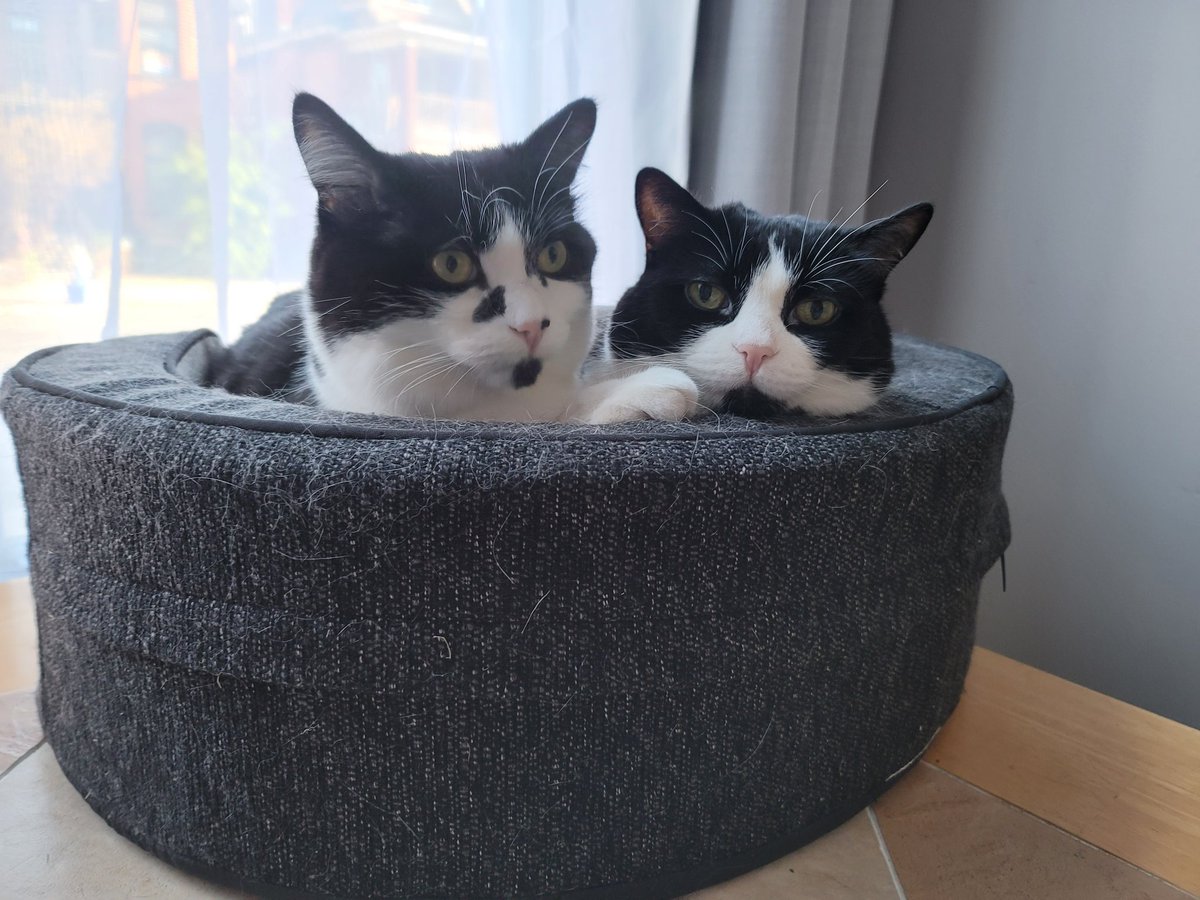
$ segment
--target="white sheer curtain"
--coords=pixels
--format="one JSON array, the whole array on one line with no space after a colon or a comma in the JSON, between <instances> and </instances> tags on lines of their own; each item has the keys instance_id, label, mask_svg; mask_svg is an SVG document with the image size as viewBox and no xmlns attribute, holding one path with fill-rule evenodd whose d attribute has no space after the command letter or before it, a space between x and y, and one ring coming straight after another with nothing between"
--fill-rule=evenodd
<instances>
[{"instance_id":1,"label":"white sheer curtain","mask_svg":"<svg viewBox=\"0 0 1200 900\"><path fill-rule=\"evenodd\" d=\"M611 304L640 271L642 244L633 209L632 184L638 167L653 164L684 180L687 174L689 103L698 0L233 0L0 0L0 371L40 347L116 335L210 327L231 338L258 315L274 295L303 281L313 221L313 198L290 133L290 97L303 88L324 97L381 149L441 152L517 138L576 95L593 95L601 105L598 128L583 171L583 217L597 238L596 300ZM25 532L14 456L7 431L0 427L0 578L23 571Z\"/></svg>"}]
</instances>

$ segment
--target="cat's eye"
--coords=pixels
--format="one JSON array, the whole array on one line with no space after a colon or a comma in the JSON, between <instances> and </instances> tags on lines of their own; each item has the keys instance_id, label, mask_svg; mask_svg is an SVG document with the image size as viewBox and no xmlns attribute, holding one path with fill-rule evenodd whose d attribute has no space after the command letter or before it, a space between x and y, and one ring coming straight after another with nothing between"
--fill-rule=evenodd
<instances>
[{"instance_id":1,"label":"cat's eye","mask_svg":"<svg viewBox=\"0 0 1200 900\"><path fill-rule=\"evenodd\" d=\"M705 311L712 312L719 311L726 306L728 299L727 293L719 286L706 282L695 281L688 284L686 288L686 294L689 301L696 307Z\"/></svg>"},{"instance_id":2,"label":"cat's eye","mask_svg":"<svg viewBox=\"0 0 1200 900\"><path fill-rule=\"evenodd\" d=\"M551 275L560 272L566 264L568 256L566 247L563 241L557 240L544 247L539 253L536 260L538 270L544 274Z\"/></svg>"},{"instance_id":3,"label":"cat's eye","mask_svg":"<svg viewBox=\"0 0 1200 900\"><path fill-rule=\"evenodd\" d=\"M436 275L443 281L452 285L460 285L471 281L476 276L476 266L470 254L461 250L445 250L436 254L432 260L432 267Z\"/></svg>"},{"instance_id":4,"label":"cat's eye","mask_svg":"<svg viewBox=\"0 0 1200 900\"><path fill-rule=\"evenodd\" d=\"M790 324L816 327L830 324L837 316L840 311L839 304L832 300L826 299L806 299L797 304L790 316Z\"/></svg>"}]
</instances>

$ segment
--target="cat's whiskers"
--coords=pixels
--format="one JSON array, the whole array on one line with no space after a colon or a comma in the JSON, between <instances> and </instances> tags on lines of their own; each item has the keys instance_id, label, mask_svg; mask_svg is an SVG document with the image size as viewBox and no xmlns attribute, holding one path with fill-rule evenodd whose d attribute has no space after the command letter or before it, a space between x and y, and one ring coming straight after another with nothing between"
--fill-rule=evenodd
<instances>
[{"instance_id":1,"label":"cat's whiskers","mask_svg":"<svg viewBox=\"0 0 1200 900\"><path fill-rule=\"evenodd\" d=\"M712 239L700 232L693 230L692 233L710 243L720 255L723 261L722 265L728 269L729 255L722 244L720 236L713 228L711 224L704 219L688 210L684 210L685 213L703 224L709 231L712 235Z\"/></svg>"},{"instance_id":2,"label":"cat's whiskers","mask_svg":"<svg viewBox=\"0 0 1200 900\"><path fill-rule=\"evenodd\" d=\"M721 207L721 213L725 226L728 239L729 255L733 258L733 240L730 227L725 208Z\"/></svg>"},{"instance_id":3,"label":"cat's whiskers","mask_svg":"<svg viewBox=\"0 0 1200 900\"><path fill-rule=\"evenodd\" d=\"M281 332L281 336L289 336L294 333L303 331L305 324L302 316L301 319L296 325ZM329 301L341 301L341 303L331 311L335 311L347 303L354 299L353 295L337 298L329 298Z\"/></svg>"},{"instance_id":4,"label":"cat's whiskers","mask_svg":"<svg viewBox=\"0 0 1200 900\"><path fill-rule=\"evenodd\" d=\"M840 207L837 212L825 225L814 241L814 246L812 252L814 259L814 265L819 263L823 257L822 252L824 248L838 233L838 228L836 221L844 209L844 207ZM820 247L816 245L818 241L821 241Z\"/></svg>"},{"instance_id":5,"label":"cat's whiskers","mask_svg":"<svg viewBox=\"0 0 1200 900\"><path fill-rule=\"evenodd\" d=\"M389 368L390 372L416 365L438 357L450 358L444 350L436 349L432 352L416 358L402 361L396 366ZM416 343L402 347L393 349L382 354L379 358L379 363L385 363L397 355L407 352L415 347L436 343L436 341L431 340Z\"/></svg>"},{"instance_id":6,"label":"cat's whiskers","mask_svg":"<svg viewBox=\"0 0 1200 900\"><path fill-rule=\"evenodd\" d=\"M743 235L734 263L735 268L740 265L745 249L748 243L748 235L749 217L744 215L743 218L744 222L743 231Z\"/></svg>"},{"instance_id":7,"label":"cat's whiskers","mask_svg":"<svg viewBox=\"0 0 1200 900\"><path fill-rule=\"evenodd\" d=\"M324 299L320 302L324 303L338 301L337 305L329 309L322 309L316 312L318 320L337 312L357 298L353 294L345 297ZM314 302L310 296L309 303L315 305L315 300ZM302 328L304 323L302 321L298 327Z\"/></svg>"},{"instance_id":8,"label":"cat's whiskers","mask_svg":"<svg viewBox=\"0 0 1200 900\"><path fill-rule=\"evenodd\" d=\"M404 385L400 390L390 396L393 402L398 400L430 379L435 378L453 369L457 362L441 367L427 373L423 373L421 377Z\"/></svg>"},{"instance_id":9,"label":"cat's whiskers","mask_svg":"<svg viewBox=\"0 0 1200 900\"><path fill-rule=\"evenodd\" d=\"M532 202L531 219L536 221L540 216L545 204L545 193L553 183L558 174L566 164L587 148L591 138L590 132L585 140L562 159L546 179L545 185L541 187L541 197L539 197L539 187L542 177L549 170L549 161L555 150L559 141L569 125L574 114L573 112L567 115L546 154L535 178L532 193Z\"/></svg>"},{"instance_id":10,"label":"cat's whiskers","mask_svg":"<svg viewBox=\"0 0 1200 900\"><path fill-rule=\"evenodd\" d=\"M389 374L403 371L424 364L426 361L439 358L450 358L442 351L438 350L433 353L414 359L405 361L395 366L389 367ZM385 361L389 357L383 356L380 361Z\"/></svg>"},{"instance_id":11,"label":"cat's whiskers","mask_svg":"<svg viewBox=\"0 0 1200 900\"><path fill-rule=\"evenodd\" d=\"M806 226L801 233L801 244L798 258L803 265L805 246L808 230ZM819 189L815 192L805 217L806 222L811 222L811 218L815 203L822 191Z\"/></svg>"},{"instance_id":12,"label":"cat's whiskers","mask_svg":"<svg viewBox=\"0 0 1200 900\"><path fill-rule=\"evenodd\" d=\"M815 285L820 284L829 286L831 282L841 283L855 292L860 298L864 298L858 287L842 279L832 278L825 278L827 279L807 280L803 283L806 285Z\"/></svg>"},{"instance_id":13,"label":"cat's whiskers","mask_svg":"<svg viewBox=\"0 0 1200 900\"><path fill-rule=\"evenodd\" d=\"M675 363L683 364L684 360L683 355L676 353L668 353L652 352L645 355L631 358L625 357L616 357L606 362L615 368L622 368L626 370L639 370L644 368L648 365L671 365ZM639 344L626 344L626 348L637 347L645 351L656 351L659 349L649 345Z\"/></svg>"},{"instance_id":14,"label":"cat's whiskers","mask_svg":"<svg viewBox=\"0 0 1200 900\"><path fill-rule=\"evenodd\" d=\"M469 234L470 232L470 217L465 180L466 176L466 163L464 153L456 150L452 155L455 162L455 170L458 182L460 197L460 229L464 229Z\"/></svg>"},{"instance_id":15,"label":"cat's whiskers","mask_svg":"<svg viewBox=\"0 0 1200 900\"><path fill-rule=\"evenodd\" d=\"M512 205L500 195L504 191L509 191L522 201L526 200L523 194L515 188L506 185L502 185L494 188L485 195L481 203L480 214L481 224L491 226L481 230L488 231L498 230L503 212L502 206L508 206L511 213ZM490 211L493 219L489 222L485 221Z\"/></svg>"},{"instance_id":16,"label":"cat's whiskers","mask_svg":"<svg viewBox=\"0 0 1200 900\"><path fill-rule=\"evenodd\" d=\"M434 343L437 341L432 339L416 342L390 350L383 354L382 359L389 359L394 356L414 348Z\"/></svg>"},{"instance_id":17,"label":"cat's whiskers","mask_svg":"<svg viewBox=\"0 0 1200 900\"><path fill-rule=\"evenodd\" d=\"M834 260L826 263L805 273L809 277L839 266L863 262L876 261L886 262L886 259L875 257L853 257Z\"/></svg>"},{"instance_id":18,"label":"cat's whiskers","mask_svg":"<svg viewBox=\"0 0 1200 900\"><path fill-rule=\"evenodd\" d=\"M847 240L860 232L871 223L865 223L844 236L826 252L813 262L813 267L818 266L843 244ZM844 228L848 221L860 212L874 196L887 185L888 181L886 178L856 209L847 216L840 227Z\"/></svg>"},{"instance_id":19,"label":"cat's whiskers","mask_svg":"<svg viewBox=\"0 0 1200 900\"><path fill-rule=\"evenodd\" d=\"M542 210L550 206L554 199L563 193L569 192L573 186L570 183L554 191L553 193L544 198L543 203L536 209L539 216ZM557 216L562 216L566 213L560 212Z\"/></svg>"},{"instance_id":20,"label":"cat's whiskers","mask_svg":"<svg viewBox=\"0 0 1200 900\"><path fill-rule=\"evenodd\" d=\"M443 363L450 358L444 354L438 354L410 364L390 369L386 375L379 379L379 386L386 386L406 376L410 376L419 371Z\"/></svg>"},{"instance_id":21,"label":"cat's whiskers","mask_svg":"<svg viewBox=\"0 0 1200 900\"><path fill-rule=\"evenodd\" d=\"M572 211L568 208L559 210L549 217L540 218L531 222L531 226L530 230L540 234L549 234L562 225L568 224L574 221L574 216Z\"/></svg>"},{"instance_id":22,"label":"cat's whiskers","mask_svg":"<svg viewBox=\"0 0 1200 900\"><path fill-rule=\"evenodd\" d=\"M555 169L551 174L542 190L543 194L542 200L538 201L535 192L535 198L534 215L538 217L549 201L545 196L545 191L548 190L561 169L578 154L586 148L590 140L590 137L573 150ZM552 200L561 190L556 192L548 198ZM569 189L571 185L569 184L564 189Z\"/></svg>"},{"instance_id":23,"label":"cat's whiskers","mask_svg":"<svg viewBox=\"0 0 1200 900\"><path fill-rule=\"evenodd\" d=\"M573 113L568 113L548 149L543 160L535 179L532 191L533 211L535 216L538 208L538 191L540 182L543 175L547 172L549 161L558 143L569 124Z\"/></svg>"},{"instance_id":24,"label":"cat's whiskers","mask_svg":"<svg viewBox=\"0 0 1200 900\"><path fill-rule=\"evenodd\" d=\"M419 387L427 382L451 371L462 363L454 361L447 365L432 372L424 375L408 385L395 395L397 399L407 393Z\"/></svg>"},{"instance_id":25,"label":"cat's whiskers","mask_svg":"<svg viewBox=\"0 0 1200 900\"><path fill-rule=\"evenodd\" d=\"M470 364L466 364L466 367L462 375L448 388L443 396L443 399L447 399L451 393L454 391L467 375L471 374L477 370L476 366Z\"/></svg>"}]
</instances>

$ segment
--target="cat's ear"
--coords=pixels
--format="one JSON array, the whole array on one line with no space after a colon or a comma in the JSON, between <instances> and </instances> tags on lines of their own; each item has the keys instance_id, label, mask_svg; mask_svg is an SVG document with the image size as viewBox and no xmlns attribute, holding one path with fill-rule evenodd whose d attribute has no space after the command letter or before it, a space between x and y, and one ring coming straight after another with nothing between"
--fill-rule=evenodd
<instances>
[{"instance_id":1,"label":"cat's ear","mask_svg":"<svg viewBox=\"0 0 1200 900\"><path fill-rule=\"evenodd\" d=\"M647 250L653 250L663 242L667 237L694 226L696 216L704 221L706 210L692 194L660 169L646 167L639 172L635 184L635 200L639 219L644 234Z\"/></svg>"},{"instance_id":2,"label":"cat's ear","mask_svg":"<svg viewBox=\"0 0 1200 900\"><path fill-rule=\"evenodd\" d=\"M924 232L933 214L933 206L929 203L919 203L904 209L890 216L868 223L856 230L850 240L853 251L881 266L885 274L907 255Z\"/></svg>"},{"instance_id":3,"label":"cat's ear","mask_svg":"<svg viewBox=\"0 0 1200 900\"><path fill-rule=\"evenodd\" d=\"M545 181L569 184L573 182L581 161L595 129L597 112L595 102L588 98L581 98L568 104L536 128L526 140L520 145L538 166L538 179L548 177Z\"/></svg>"},{"instance_id":4,"label":"cat's ear","mask_svg":"<svg viewBox=\"0 0 1200 900\"><path fill-rule=\"evenodd\" d=\"M317 190L321 207L333 214L370 208L376 204L381 182L381 155L327 104L311 94L298 93L293 104L293 125L295 138L310 179Z\"/></svg>"}]
</instances>

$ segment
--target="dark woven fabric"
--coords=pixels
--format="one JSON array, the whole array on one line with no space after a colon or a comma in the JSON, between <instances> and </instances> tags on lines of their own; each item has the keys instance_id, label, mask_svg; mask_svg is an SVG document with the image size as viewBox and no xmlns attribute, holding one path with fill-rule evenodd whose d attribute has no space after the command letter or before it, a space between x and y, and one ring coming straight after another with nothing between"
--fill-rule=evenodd
<instances>
[{"instance_id":1,"label":"dark woven fabric","mask_svg":"<svg viewBox=\"0 0 1200 900\"><path fill-rule=\"evenodd\" d=\"M971 354L901 339L897 380L880 412L840 423L798 421L781 426L727 418L673 425L488 427L341 414L202 388L214 342L200 335L118 339L35 354L6 375L0 401L15 438L30 516L32 574L41 632L43 724L66 774L118 831L173 862L214 868L247 882L349 896L512 897L605 887L614 896L667 895L735 874L818 834L870 801L925 745L956 704L972 644L979 581L1009 540L999 474L1012 397L1000 368Z\"/></svg>"}]
</instances>

